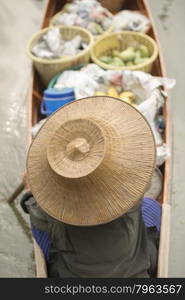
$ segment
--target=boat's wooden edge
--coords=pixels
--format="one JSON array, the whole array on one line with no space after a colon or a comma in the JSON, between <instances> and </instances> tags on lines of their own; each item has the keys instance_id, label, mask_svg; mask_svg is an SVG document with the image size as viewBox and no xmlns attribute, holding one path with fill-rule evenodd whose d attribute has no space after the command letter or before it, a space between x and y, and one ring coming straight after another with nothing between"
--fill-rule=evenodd
<instances>
[{"instance_id":1,"label":"boat's wooden edge","mask_svg":"<svg viewBox=\"0 0 185 300\"><path fill-rule=\"evenodd\" d=\"M170 207L171 199L172 173L172 138L171 134L172 130L171 116L170 101L170 97L169 90L165 89L167 96L165 100L164 110L163 111L166 122L165 135L165 141L167 148L169 151L169 157L165 160L164 179L163 197L162 214L161 226L160 239L160 243L158 257L158 272L157 277L161 278L162 277L168 277L169 254L170 240L170 215L171 205ZM142 0L148 12L149 17L152 23L153 33L158 45L159 51L159 60L160 60L162 76L167 77L165 66L160 43L155 27L152 15L148 4L146 0Z\"/></svg>"},{"instance_id":2,"label":"boat's wooden edge","mask_svg":"<svg viewBox=\"0 0 185 300\"><path fill-rule=\"evenodd\" d=\"M162 214L161 227L160 240L159 249L158 262L158 266L157 277L160 278L167 278L168 276L168 270L169 254L170 234L170 222L171 206L168 204L163 204L162 207Z\"/></svg>"},{"instance_id":3,"label":"boat's wooden edge","mask_svg":"<svg viewBox=\"0 0 185 300\"><path fill-rule=\"evenodd\" d=\"M48 21L49 15L48 17L49 10L50 10L52 6L52 2L51 0L47 0L45 6L44 17L41 25L41 29L42 29L47 26L48 26Z\"/></svg>"},{"instance_id":4,"label":"boat's wooden edge","mask_svg":"<svg viewBox=\"0 0 185 300\"><path fill-rule=\"evenodd\" d=\"M47 269L46 262L44 256L44 255L41 249L35 240L34 238L33 240L34 248L34 252L36 264L36 274L37 278L47 278Z\"/></svg>"},{"instance_id":5,"label":"boat's wooden edge","mask_svg":"<svg viewBox=\"0 0 185 300\"><path fill-rule=\"evenodd\" d=\"M30 81L28 89L27 100L28 98L27 105L27 124L28 128L27 141L27 151L32 141L32 136L31 132L32 126L32 99L33 83L33 69L31 69L30 76Z\"/></svg>"},{"instance_id":6,"label":"boat's wooden edge","mask_svg":"<svg viewBox=\"0 0 185 300\"><path fill-rule=\"evenodd\" d=\"M154 24L154 20L149 6L146 0L141 0L143 1L138 1L138 3L144 2L143 3L143 4L151 22L151 24L152 26L155 39L157 41L159 52L159 56L161 68L161 72L165 78L166 76L166 70L164 62L164 58L163 57L160 43L156 29Z\"/></svg>"},{"instance_id":7,"label":"boat's wooden edge","mask_svg":"<svg viewBox=\"0 0 185 300\"><path fill-rule=\"evenodd\" d=\"M171 120L170 97L169 92L166 88L165 91L167 95L167 99L165 100L164 111L164 116L166 121L165 136L165 141L166 145L169 150L169 151L171 155L172 151L171 128L172 128L171 121ZM165 180L164 179L163 198L163 203L168 204L170 204L171 181L172 178L171 175L172 158L170 154L170 156L170 157L166 159L165 164L164 176ZM163 77L167 77L167 75L164 62L164 58L162 54L162 50L156 29L154 23L153 16L152 16L150 8L146 0L143 0L142 2L146 9L150 20L151 21L154 37L158 45L159 53L159 58L162 76ZM138 3L141 3L141 1L138 1Z\"/></svg>"},{"instance_id":8,"label":"boat's wooden edge","mask_svg":"<svg viewBox=\"0 0 185 300\"><path fill-rule=\"evenodd\" d=\"M165 140L167 148L167 149L169 152L169 157L166 159L165 164L164 176L165 180L164 182L163 197L163 203L166 204L171 204L171 198L172 178L172 134L171 136L172 128L171 116L170 107L170 96L168 91L166 91L168 94L168 99L166 99L166 102L169 102L165 104L164 113L166 115L167 123L166 121L165 136Z\"/></svg>"},{"instance_id":9,"label":"boat's wooden edge","mask_svg":"<svg viewBox=\"0 0 185 300\"><path fill-rule=\"evenodd\" d=\"M50 26L49 22L52 15L53 16L55 13L55 8L57 4L58 1L59 3L59 1L47 0L47 3L46 3L44 16L41 28L42 29L46 27L49 27ZM60 0L61 4L62 4L63 0Z\"/></svg>"}]
</instances>

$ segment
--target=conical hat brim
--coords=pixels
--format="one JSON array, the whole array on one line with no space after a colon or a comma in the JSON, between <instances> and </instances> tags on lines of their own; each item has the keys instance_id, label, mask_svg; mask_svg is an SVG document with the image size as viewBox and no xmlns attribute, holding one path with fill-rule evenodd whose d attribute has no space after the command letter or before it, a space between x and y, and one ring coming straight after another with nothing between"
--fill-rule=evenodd
<instances>
[{"instance_id":1,"label":"conical hat brim","mask_svg":"<svg viewBox=\"0 0 185 300\"><path fill-rule=\"evenodd\" d=\"M65 223L82 226L87 226L101 224L109 222L122 215L135 205L142 197L151 179L155 164L156 149L153 134L149 125L146 120L138 110L121 100L110 97L90 97L75 101L63 107L57 111L47 120L38 133L29 150L27 161L27 167L29 183L33 194L40 207L52 217ZM48 162L47 155L47 148L51 139L62 123L76 119L95 119L107 125L107 129L112 128L117 134L115 137L112 132L110 154L97 169L87 176L80 178L66 178L57 174L51 167Z\"/></svg>"}]
</instances>

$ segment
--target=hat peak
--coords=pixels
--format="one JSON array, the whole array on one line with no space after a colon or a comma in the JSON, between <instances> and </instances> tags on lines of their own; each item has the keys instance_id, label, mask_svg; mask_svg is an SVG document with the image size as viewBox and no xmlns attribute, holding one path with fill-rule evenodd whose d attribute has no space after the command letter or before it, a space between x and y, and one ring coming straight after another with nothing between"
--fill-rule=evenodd
<instances>
[{"instance_id":1,"label":"hat peak","mask_svg":"<svg viewBox=\"0 0 185 300\"><path fill-rule=\"evenodd\" d=\"M84 138L75 138L75 139L68 143L66 147L66 153L68 157L72 160L80 160L85 158L86 157L90 150L90 146L86 139Z\"/></svg>"},{"instance_id":2,"label":"hat peak","mask_svg":"<svg viewBox=\"0 0 185 300\"><path fill-rule=\"evenodd\" d=\"M101 164L105 156L106 148L106 138L102 126L95 120L82 118L80 119L72 119L61 124L54 133L48 144L47 151L47 157L51 168L59 175L68 178L80 178L86 176L90 174L98 168Z\"/></svg>"}]
</instances>

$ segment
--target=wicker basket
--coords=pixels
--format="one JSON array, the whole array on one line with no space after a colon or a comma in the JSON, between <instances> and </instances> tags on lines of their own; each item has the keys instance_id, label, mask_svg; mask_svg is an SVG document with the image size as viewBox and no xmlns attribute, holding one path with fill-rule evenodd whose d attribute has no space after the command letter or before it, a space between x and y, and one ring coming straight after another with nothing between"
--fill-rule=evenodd
<instances>
[{"instance_id":1,"label":"wicker basket","mask_svg":"<svg viewBox=\"0 0 185 300\"><path fill-rule=\"evenodd\" d=\"M148 35L136 32L128 31L121 31L123 32L114 33L103 37L95 42L91 49L91 57L94 63L105 69L116 70L138 70L150 73L151 70L154 62L156 60L158 53L158 48L156 42L150 37ZM142 44L146 46L149 50L151 56L150 57L148 61L144 63L132 66L127 66L121 67L110 65L103 63L99 60L99 57L105 55L111 55L112 51L113 50L117 50L121 51L125 50L128 46L137 46L138 44Z\"/></svg>"},{"instance_id":2,"label":"wicker basket","mask_svg":"<svg viewBox=\"0 0 185 300\"><path fill-rule=\"evenodd\" d=\"M85 64L89 62L90 58L90 50L92 46L93 42L93 37L91 33L85 29L79 27L71 26L59 26L61 33L65 40L70 40L76 36L77 34L81 36L84 42L85 42L89 45L86 48L76 55L68 58L49 59L39 58L32 54L31 50L36 43L37 43L39 39L42 35L47 33L51 28L51 27L46 28L40 31L33 36L29 42L27 48L27 52L28 56L32 59L34 66L40 75L44 83L46 86L54 75L61 71L80 64Z\"/></svg>"},{"instance_id":3,"label":"wicker basket","mask_svg":"<svg viewBox=\"0 0 185 300\"><path fill-rule=\"evenodd\" d=\"M49 25L52 26L58 26L61 24L57 24L56 21L59 15L64 14L62 13L66 12L66 10L61 10L61 11L54 15L50 20ZM96 39L107 34L111 33L113 29L113 25L112 25L106 30L105 30L103 34L94 36ZM112 18L112 15L109 11L109 13Z\"/></svg>"}]
</instances>

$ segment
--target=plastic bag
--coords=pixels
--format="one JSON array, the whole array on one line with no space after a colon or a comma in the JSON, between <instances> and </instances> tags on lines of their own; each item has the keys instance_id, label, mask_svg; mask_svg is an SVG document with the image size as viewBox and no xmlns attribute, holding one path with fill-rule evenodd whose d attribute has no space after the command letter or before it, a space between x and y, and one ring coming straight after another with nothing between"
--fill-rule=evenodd
<instances>
[{"instance_id":1,"label":"plastic bag","mask_svg":"<svg viewBox=\"0 0 185 300\"><path fill-rule=\"evenodd\" d=\"M75 90L76 99L95 95L95 91L104 91L108 88L113 85L118 89L122 88L126 91L132 91L136 97L135 102L137 108L145 117L149 123L153 132L157 148L157 166L163 163L169 153L164 143L163 138L156 123L156 119L160 111L164 104L165 95L161 87L163 86L168 89L173 87L175 84L175 80L166 78L155 77L147 73L139 71L132 71L128 70L122 71L114 71L110 70L106 71L94 64L89 64L81 69L80 71L66 71L61 74L56 83L55 88L73 87Z\"/></svg>"},{"instance_id":2,"label":"plastic bag","mask_svg":"<svg viewBox=\"0 0 185 300\"><path fill-rule=\"evenodd\" d=\"M50 30L42 37L43 41L45 41L46 45L54 54L59 52L61 47L61 36L59 28L58 29L57 27Z\"/></svg>"},{"instance_id":3,"label":"plastic bag","mask_svg":"<svg viewBox=\"0 0 185 300\"><path fill-rule=\"evenodd\" d=\"M162 138L156 127L155 120L156 117L160 107L162 107L163 104L162 101L160 101L158 100L163 98L159 97L158 99L157 95L153 94L151 97L142 103L137 107L138 109L145 117L149 123L152 129L156 143L157 146L161 145L163 142Z\"/></svg>"},{"instance_id":4,"label":"plastic bag","mask_svg":"<svg viewBox=\"0 0 185 300\"><path fill-rule=\"evenodd\" d=\"M141 32L145 32L149 29L150 25L150 22L148 18L140 13L135 11L123 10L122 10L114 16L113 21L114 31L126 30L133 31Z\"/></svg>"},{"instance_id":5,"label":"plastic bag","mask_svg":"<svg viewBox=\"0 0 185 300\"><path fill-rule=\"evenodd\" d=\"M65 87L69 88L73 87L75 91L75 95L76 99L81 99L79 98L87 97L94 94L95 91L98 87L98 83L92 78L85 73L78 71L70 71L70 70L62 73L58 79L56 84L55 84L54 88L61 89Z\"/></svg>"},{"instance_id":6,"label":"plastic bag","mask_svg":"<svg viewBox=\"0 0 185 300\"><path fill-rule=\"evenodd\" d=\"M87 46L83 41L81 36L79 35L76 36L72 39L68 41L64 40L61 35L60 30L57 26L46 33L46 34L42 36L40 40L32 49L33 54L34 54L39 57L44 58L52 59L54 58L58 58L62 56L67 56L76 55L76 54Z\"/></svg>"},{"instance_id":7,"label":"plastic bag","mask_svg":"<svg viewBox=\"0 0 185 300\"><path fill-rule=\"evenodd\" d=\"M170 157L170 151L168 147L167 147L165 143L162 144L162 145L156 148L157 149L157 153L156 164L157 166L161 166L164 162L164 161Z\"/></svg>"},{"instance_id":8,"label":"plastic bag","mask_svg":"<svg viewBox=\"0 0 185 300\"><path fill-rule=\"evenodd\" d=\"M47 118L45 118L43 119L34 125L31 130L32 135L33 139L35 137L37 133L45 122L46 122Z\"/></svg>"},{"instance_id":9,"label":"plastic bag","mask_svg":"<svg viewBox=\"0 0 185 300\"><path fill-rule=\"evenodd\" d=\"M106 8L102 7L100 3L98 1L94 0L83 0L79 1L77 0L70 4L68 4L64 7L65 11L58 15L54 22L54 24L72 25L79 26L85 28L87 28L93 35L97 35L101 34L106 30L112 25L112 17L110 13Z\"/></svg>"},{"instance_id":10,"label":"plastic bag","mask_svg":"<svg viewBox=\"0 0 185 300\"><path fill-rule=\"evenodd\" d=\"M45 58L55 58L59 56L60 56L61 48L62 46L61 41L61 37L59 29L57 27L50 30L40 38L40 40L32 49L32 53L38 57Z\"/></svg>"},{"instance_id":11,"label":"plastic bag","mask_svg":"<svg viewBox=\"0 0 185 300\"><path fill-rule=\"evenodd\" d=\"M67 26L71 26L75 24L76 16L76 14L70 13L72 14L64 13L60 15L59 15L56 21L56 25L59 24L57 25L61 24L65 24Z\"/></svg>"}]
</instances>

